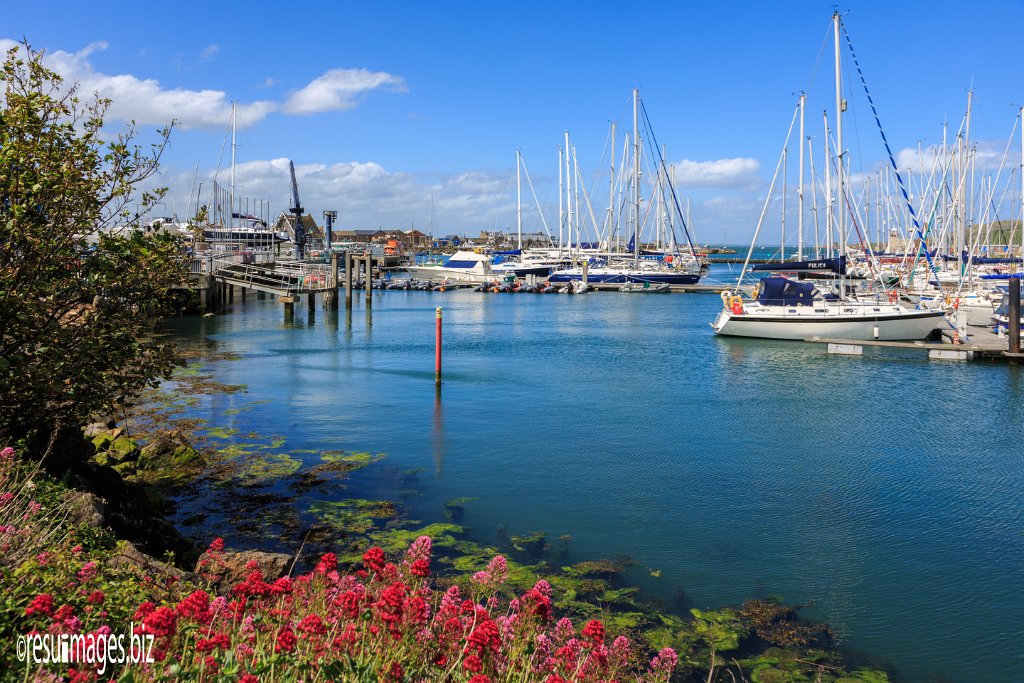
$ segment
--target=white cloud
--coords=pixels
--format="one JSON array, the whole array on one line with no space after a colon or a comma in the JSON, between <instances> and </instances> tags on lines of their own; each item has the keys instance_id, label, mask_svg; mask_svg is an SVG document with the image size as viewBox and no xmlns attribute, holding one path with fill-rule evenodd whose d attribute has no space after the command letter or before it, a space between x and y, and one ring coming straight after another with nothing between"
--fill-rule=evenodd
<instances>
[{"instance_id":1,"label":"white cloud","mask_svg":"<svg viewBox=\"0 0 1024 683\"><path fill-rule=\"evenodd\" d=\"M940 144L921 148L905 148L898 151L895 156L900 171L911 170L916 174L922 172L940 177L949 164L949 173L953 174L956 162L950 162L951 157L958 153L956 145L952 143L944 155ZM1007 141L979 141L971 145L974 150L974 171L979 172L998 172L1002 166L1005 173L1020 163L1020 151L1011 147L1007 151Z\"/></svg>"},{"instance_id":2,"label":"white cloud","mask_svg":"<svg viewBox=\"0 0 1024 683\"><path fill-rule=\"evenodd\" d=\"M141 125L167 125L173 117L183 129L197 128L222 129L229 124L231 112L231 97L224 91L211 89L195 90L163 87L157 79L145 79L129 74L106 74L95 70L89 58L94 53L108 48L106 42L96 41L75 53L58 50L45 52L44 61L47 66L62 75L68 84L77 83L83 96L96 93L113 101L107 118L125 121L132 120ZM244 128L258 123L276 110L289 114L306 114L323 111L352 109L362 94L379 89L403 93L406 89L402 78L383 72L371 72L364 69L332 69L292 94L284 104L269 100L237 104L236 127ZM208 62L220 51L218 44L211 44L202 51L201 57ZM0 51L20 45L13 40L0 38ZM268 77L261 86L268 87L276 83Z\"/></svg>"},{"instance_id":3,"label":"white cloud","mask_svg":"<svg viewBox=\"0 0 1024 683\"><path fill-rule=\"evenodd\" d=\"M676 177L681 188L694 187L749 188L756 186L761 181L757 174L760 167L759 161L751 158L730 158L724 159L705 161L682 160L676 164Z\"/></svg>"},{"instance_id":4,"label":"white cloud","mask_svg":"<svg viewBox=\"0 0 1024 683\"><path fill-rule=\"evenodd\" d=\"M426 231L433 207L435 232L454 232L476 235L482 229L507 229L514 227L515 215L514 182L510 190L506 176L475 171L448 176L418 175L389 171L376 162L343 162L332 164L300 164L296 166L297 182L302 206L321 223L324 210L333 209L339 212L338 225L348 228L396 227L406 229L413 225ZM291 205L288 158L244 162L236 166L236 195L269 204L273 219ZM167 169L149 185L169 187L169 194L155 213L162 215L176 212L182 219L195 206L188 201L193 179L192 170L172 171ZM199 175L202 186L201 204L211 202L212 171ZM541 229L533 207L524 206L524 219L528 230ZM221 170L218 182L226 187L230 172Z\"/></svg>"},{"instance_id":5,"label":"white cloud","mask_svg":"<svg viewBox=\"0 0 1024 683\"><path fill-rule=\"evenodd\" d=\"M291 94L282 107L284 112L292 114L309 114L330 111L352 109L360 96L373 90L382 89L394 92L403 92L407 91L403 78L384 72L371 72L365 69L332 69L315 79L303 88Z\"/></svg>"},{"instance_id":6,"label":"white cloud","mask_svg":"<svg viewBox=\"0 0 1024 683\"><path fill-rule=\"evenodd\" d=\"M200 54L200 58L204 61L210 61L216 56L220 49L218 44L215 43L208 46L202 50Z\"/></svg>"}]
</instances>

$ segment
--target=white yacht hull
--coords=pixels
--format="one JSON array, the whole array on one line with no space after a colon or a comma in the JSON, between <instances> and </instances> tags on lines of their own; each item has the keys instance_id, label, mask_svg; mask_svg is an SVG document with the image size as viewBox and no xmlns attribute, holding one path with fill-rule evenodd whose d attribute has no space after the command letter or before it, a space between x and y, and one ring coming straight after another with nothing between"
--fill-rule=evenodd
<instances>
[{"instance_id":1,"label":"white yacht hull","mask_svg":"<svg viewBox=\"0 0 1024 683\"><path fill-rule=\"evenodd\" d=\"M801 340L813 337L858 340L881 340L885 341L918 340L926 338L942 319L943 311L906 309L896 305L827 307L824 313L811 307L765 306L746 304L744 313L736 314L724 308L711 325L717 335L790 340Z\"/></svg>"},{"instance_id":2,"label":"white yacht hull","mask_svg":"<svg viewBox=\"0 0 1024 683\"><path fill-rule=\"evenodd\" d=\"M494 273L456 268L446 268L442 266L434 266L424 265L407 267L408 274L412 279L436 281L446 280L471 283L481 283L493 280L495 277Z\"/></svg>"}]
</instances>

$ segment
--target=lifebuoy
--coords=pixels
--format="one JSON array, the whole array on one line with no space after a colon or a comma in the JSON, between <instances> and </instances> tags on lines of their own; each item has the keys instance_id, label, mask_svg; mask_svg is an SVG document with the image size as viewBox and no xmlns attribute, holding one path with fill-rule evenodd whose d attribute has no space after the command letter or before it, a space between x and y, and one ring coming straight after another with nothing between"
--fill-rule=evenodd
<instances>
[{"instance_id":1,"label":"lifebuoy","mask_svg":"<svg viewBox=\"0 0 1024 683\"><path fill-rule=\"evenodd\" d=\"M726 290L722 290L720 294L721 298L723 302L723 308L728 308L731 295L732 293Z\"/></svg>"}]
</instances>

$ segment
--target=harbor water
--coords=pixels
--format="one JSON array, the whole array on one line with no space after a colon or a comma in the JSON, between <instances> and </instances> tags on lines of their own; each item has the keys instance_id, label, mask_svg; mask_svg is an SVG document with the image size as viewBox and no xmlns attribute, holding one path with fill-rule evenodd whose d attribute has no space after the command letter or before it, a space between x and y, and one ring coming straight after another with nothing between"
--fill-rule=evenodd
<instances>
[{"instance_id":1,"label":"harbor water","mask_svg":"<svg viewBox=\"0 0 1024 683\"><path fill-rule=\"evenodd\" d=\"M340 449L387 454L385 459L354 474L348 489L354 497L396 500L423 524L443 520L444 501L468 496L463 520L473 540L496 544L499 535L544 531L552 539L569 534L571 561L629 555L644 568L632 577L647 593L668 603L712 609L771 594L791 603L814 603L802 613L833 626L844 649L893 668L897 681L1014 681L1024 676L1024 533L1021 493L1024 488L1024 378L1017 366L927 361L919 355L831 357L820 345L714 337L708 325L722 303L716 295L594 293L581 296L458 292L374 291L371 309L358 291L352 311L306 317L304 302L286 323L280 303L251 295L213 318L181 318L170 323L179 336L208 338L241 358L214 362L204 369L218 382L247 385L246 394L214 397L191 408L197 416L228 428L287 436L290 449ZM434 388L434 311L439 305L444 315L444 383L439 399ZM388 469L418 470L414 491L396 492Z\"/></svg>"}]
</instances>

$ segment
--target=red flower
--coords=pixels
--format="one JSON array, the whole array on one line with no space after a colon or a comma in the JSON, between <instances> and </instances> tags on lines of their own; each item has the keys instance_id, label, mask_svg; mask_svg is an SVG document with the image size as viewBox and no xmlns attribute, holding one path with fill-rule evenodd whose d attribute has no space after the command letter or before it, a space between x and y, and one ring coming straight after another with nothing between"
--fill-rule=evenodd
<instances>
[{"instance_id":1,"label":"red flower","mask_svg":"<svg viewBox=\"0 0 1024 683\"><path fill-rule=\"evenodd\" d=\"M335 570L337 566L337 556L333 553L325 553L322 557L316 568L316 573L328 573Z\"/></svg>"},{"instance_id":2,"label":"red flower","mask_svg":"<svg viewBox=\"0 0 1024 683\"><path fill-rule=\"evenodd\" d=\"M469 681L469 683L492 683L488 676L481 674L477 674L472 677Z\"/></svg>"},{"instance_id":3,"label":"red flower","mask_svg":"<svg viewBox=\"0 0 1024 683\"><path fill-rule=\"evenodd\" d=\"M497 625L492 621L488 619L478 624L473 630L467 640L469 647L476 648L478 653L483 655L488 649L495 653L499 652L501 643L500 635Z\"/></svg>"},{"instance_id":4,"label":"red flower","mask_svg":"<svg viewBox=\"0 0 1024 683\"><path fill-rule=\"evenodd\" d=\"M275 652L278 653L289 653L293 651L297 642L294 632L289 627L285 627L279 634L276 641Z\"/></svg>"},{"instance_id":5,"label":"red flower","mask_svg":"<svg viewBox=\"0 0 1024 683\"><path fill-rule=\"evenodd\" d=\"M222 552L225 546L223 538L217 537L209 544L208 550L213 553Z\"/></svg>"},{"instance_id":6,"label":"red flower","mask_svg":"<svg viewBox=\"0 0 1024 683\"><path fill-rule=\"evenodd\" d=\"M105 596L102 590L97 590L92 592L88 598L88 602L91 604L101 604L104 602Z\"/></svg>"},{"instance_id":7,"label":"red flower","mask_svg":"<svg viewBox=\"0 0 1024 683\"><path fill-rule=\"evenodd\" d=\"M309 614L298 623L296 628L309 636L321 635L327 632L323 622L319 616L315 614Z\"/></svg>"},{"instance_id":8,"label":"red flower","mask_svg":"<svg viewBox=\"0 0 1024 683\"><path fill-rule=\"evenodd\" d=\"M522 602L525 606L525 612L536 616L543 622L549 621L551 617L551 601L549 597L535 587L526 591L522 597Z\"/></svg>"},{"instance_id":9,"label":"red flower","mask_svg":"<svg viewBox=\"0 0 1024 683\"><path fill-rule=\"evenodd\" d=\"M54 607L52 595L47 594L41 594L36 596L30 604L25 609L25 616L34 614L36 612L40 612L48 616L52 615Z\"/></svg>"},{"instance_id":10,"label":"red flower","mask_svg":"<svg viewBox=\"0 0 1024 683\"><path fill-rule=\"evenodd\" d=\"M157 637L171 636L176 632L177 614L172 608L162 606L157 608L145 617L143 623L143 632L152 634Z\"/></svg>"},{"instance_id":11,"label":"red flower","mask_svg":"<svg viewBox=\"0 0 1024 683\"><path fill-rule=\"evenodd\" d=\"M481 659L478 655L470 655L463 661L463 668L472 673L479 673L483 667L483 663Z\"/></svg>"},{"instance_id":12,"label":"red flower","mask_svg":"<svg viewBox=\"0 0 1024 683\"><path fill-rule=\"evenodd\" d=\"M140 604L133 617L133 621L141 621L155 610L156 606L153 602L147 601Z\"/></svg>"},{"instance_id":13,"label":"red flower","mask_svg":"<svg viewBox=\"0 0 1024 683\"><path fill-rule=\"evenodd\" d=\"M373 604L377 609L379 617L386 622L396 622L400 621L402 613L402 607L406 593L406 588L401 582L396 582L391 584L381 592L379 600Z\"/></svg>"},{"instance_id":14,"label":"red flower","mask_svg":"<svg viewBox=\"0 0 1024 683\"><path fill-rule=\"evenodd\" d=\"M212 637L207 639L201 638L197 639L195 647L198 652L208 652L218 648L224 650L230 648L230 638L224 633L217 633Z\"/></svg>"},{"instance_id":15,"label":"red flower","mask_svg":"<svg viewBox=\"0 0 1024 683\"><path fill-rule=\"evenodd\" d=\"M339 606L343 614L349 618L354 618L358 616L363 602L363 594L350 590L340 593L334 600L335 604Z\"/></svg>"},{"instance_id":16,"label":"red flower","mask_svg":"<svg viewBox=\"0 0 1024 683\"><path fill-rule=\"evenodd\" d=\"M408 618L412 623L420 625L425 624L429 620L430 614L430 607L428 602L422 597L417 595L407 600L405 605Z\"/></svg>"},{"instance_id":17,"label":"red flower","mask_svg":"<svg viewBox=\"0 0 1024 683\"><path fill-rule=\"evenodd\" d=\"M430 575L430 561L426 558L421 558L414 561L411 567L411 573L415 576L422 577L426 577Z\"/></svg>"},{"instance_id":18,"label":"red flower","mask_svg":"<svg viewBox=\"0 0 1024 683\"><path fill-rule=\"evenodd\" d=\"M238 679L238 683L259 683L258 677L250 673L246 673Z\"/></svg>"},{"instance_id":19,"label":"red flower","mask_svg":"<svg viewBox=\"0 0 1024 683\"><path fill-rule=\"evenodd\" d=\"M293 581L288 577L281 577L274 582L270 589L272 595L282 595L291 593L293 588Z\"/></svg>"},{"instance_id":20,"label":"red flower","mask_svg":"<svg viewBox=\"0 0 1024 683\"><path fill-rule=\"evenodd\" d=\"M600 645L604 643L605 634L605 630L602 622L598 620L592 620L587 623L582 632L583 637L590 640L593 645Z\"/></svg>"},{"instance_id":21,"label":"red flower","mask_svg":"<svg viewBox=\"0 0 1024 683\"><path fill-rule=\"evenodd\" d=\"M271 586L263 580L261 572L257 571L253 571L248 576L245 581L234 587L233 592L237 595L255 597L265 597L271 593Z\"/></svg>"},{"instance_id":22,"label":"red flower","mask_svg":"<svg viewBox=\"0 0 1024 683\"><path fill-rule=\"evenodd\" d=\"M385 557L382 549L378 547L371 547L363 556L363 560L364 564L368 570L375 573L379 573L383 570L385 563Z\"/></svg>"},{"instance_id":23,"label":"red flower","mask_svg":"<svg viewBox=\"0 0 1024 683\"><path fill-rule=\"evenodd\" d=\"M190 618L200 623L205 624L212 620L212 614L209 609L209 596L204 590L196 590L179 603L177 607L177 612L180 618Z\"/></svg>"},{"instance_id":24,"label":"red flower","mask_svg":"<svg viewBox=\"0 0 1024 683\"><path fill-rule=\"evenodd\" d=\"M54 612L53 617L54 621L63 621L68 619L74 615L74 609L71 605L64 604Z\"/></svg>"},{"instance_id":25,"label":"red flower","mask_svg":"<svg viewBox=\"0 0 1024 683\"><path fill-rule=\"evenodd\" d=\"M215 675L219 671L219 666L215 658L211 656L207 656L204 661L205 668L211 673Z\"/></svg>"}]
</instances>

